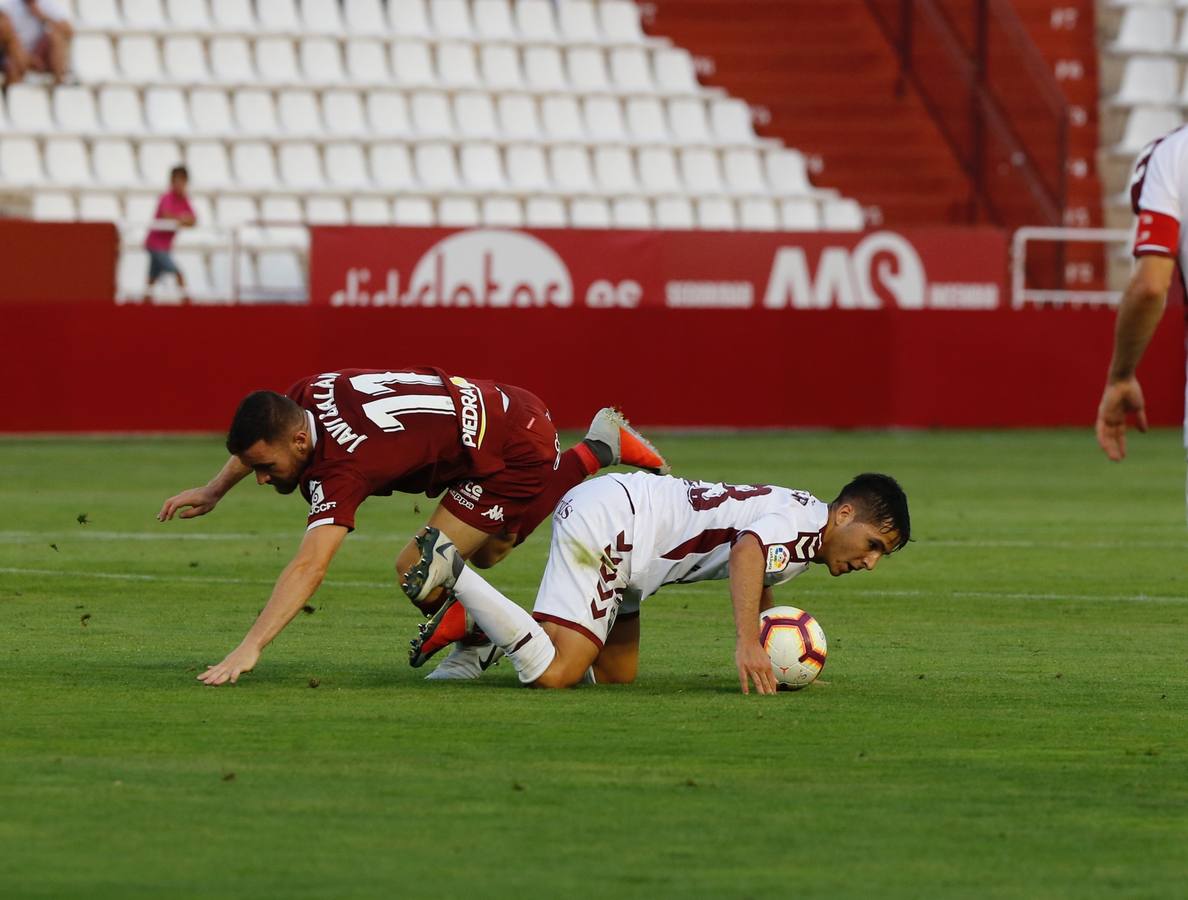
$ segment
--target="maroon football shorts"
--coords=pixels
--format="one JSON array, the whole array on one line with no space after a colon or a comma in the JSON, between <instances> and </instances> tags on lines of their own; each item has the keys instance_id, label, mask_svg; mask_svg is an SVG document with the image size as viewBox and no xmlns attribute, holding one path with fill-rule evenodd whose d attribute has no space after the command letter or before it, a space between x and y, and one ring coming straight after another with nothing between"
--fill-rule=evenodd
<instances>
[{"instance_id":1,"label":"maroon football shorts","mask_svg":"<svg viewBox=\"0 0 1188 900\"><path fill-rule=\"evenodd\" d=\"M509 400L504 450L505 469L482 479L452 483L441 500L441 506L470 526L490 534L517 534L525 509L536 499L555 472L560 458L559 438L545 404L533 394L520 388L499 385Z\"/></svg>"}]
</instances>

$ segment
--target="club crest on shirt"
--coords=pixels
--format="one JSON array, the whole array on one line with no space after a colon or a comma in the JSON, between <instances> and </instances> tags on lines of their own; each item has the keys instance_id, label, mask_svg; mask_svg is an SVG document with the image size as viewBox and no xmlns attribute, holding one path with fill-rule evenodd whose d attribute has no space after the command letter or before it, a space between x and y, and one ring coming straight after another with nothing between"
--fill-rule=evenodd
<instances>
[{"instance_id":1,"label":"club crest on shirt","mask_svg":"<svg viewBox=\"0 0 1188 900\"><path fill-rule=\"evenodd\" d=\"M767 554L766 573L775 573L782 572L788 565L791 559L791 555L787 547L782 544L776 544L769 547Z\"/></svg>"}]
</instances>

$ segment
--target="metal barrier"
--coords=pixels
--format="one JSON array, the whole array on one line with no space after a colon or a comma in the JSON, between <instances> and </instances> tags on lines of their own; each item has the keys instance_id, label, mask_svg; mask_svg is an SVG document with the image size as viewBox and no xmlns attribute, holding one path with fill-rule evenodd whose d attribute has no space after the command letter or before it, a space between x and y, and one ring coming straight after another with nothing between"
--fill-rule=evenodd
<instances>
[{"instance_id":1,"label":"metal barrier","mask_svg":"<svg viewBox=\"0 0 1188 900\"><path fill-rule=\"evenodd\" d=\"M1132 231L1128 229L1088 229L1053 227L1023 227L1014 232L1011 249L1011 285L1012 307L1018 309L1028 305L1062 305L1115 306L1120 302L1122 292L1109 290L1029 289L1026 284L1028 245L1042 242L1063 244L1074 243L1126 244L1132 239Z\"/></svg>"}]
</instances>

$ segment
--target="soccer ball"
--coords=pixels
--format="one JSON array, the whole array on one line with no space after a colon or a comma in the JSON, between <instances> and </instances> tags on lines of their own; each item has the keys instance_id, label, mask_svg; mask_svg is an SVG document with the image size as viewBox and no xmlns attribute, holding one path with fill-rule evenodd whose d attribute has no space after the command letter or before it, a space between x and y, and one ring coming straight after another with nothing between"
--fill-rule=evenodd
<instances>
[{"instance_id":1,"label":"soccer ball","mask_svg":"<svg viewBox=\"0 0 1188 900\"><path fill-rule=\"evenodd\" d=\"M820 673L826 661L827 641L822 628L813 616L793 606L777 606L760 613L760 642L771 658L774 676L784 690L797 690L811 683Z\"/></svg>"}]
</instances>

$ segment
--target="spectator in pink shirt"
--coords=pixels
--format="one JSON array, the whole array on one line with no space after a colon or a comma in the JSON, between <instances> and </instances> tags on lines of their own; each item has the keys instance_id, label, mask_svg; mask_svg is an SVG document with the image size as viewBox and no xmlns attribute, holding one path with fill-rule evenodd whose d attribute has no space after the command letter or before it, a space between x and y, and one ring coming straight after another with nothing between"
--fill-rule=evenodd
<instances>
[{"instance_id":1,"label":"spectator in pink shirt","mask_svg":"<svg viewBox=\"0 0 1188 900\"><path fill-rule=\"evenodd\" d=\"M183 301L187 302L184 278L172 256L171 249L177 230L153 230L148 233L145 245L150 257L146 301L150 299L153 286L165 274L173 274L183 292ZM196 219L187 195L188 170L179 164L170 171L170 191L160 197L155 215L156 220L171 220L177 223L178 228L194 226Z\"/></svg>"}]
</instances>

